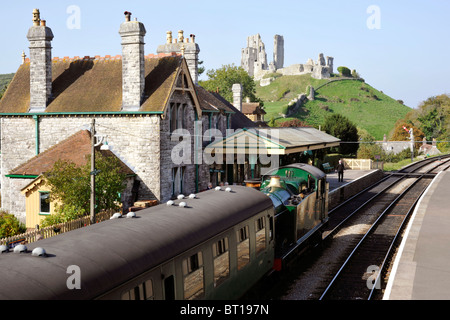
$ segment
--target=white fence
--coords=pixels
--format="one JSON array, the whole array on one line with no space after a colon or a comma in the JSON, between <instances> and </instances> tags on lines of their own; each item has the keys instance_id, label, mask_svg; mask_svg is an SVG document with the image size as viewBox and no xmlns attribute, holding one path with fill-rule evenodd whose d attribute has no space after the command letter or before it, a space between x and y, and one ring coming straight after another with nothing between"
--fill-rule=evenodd
<instances>
[{"instance_id":1,"label":"white fence","mask_svg":"<svg viewBox=\"0 0 450 320\"><path fill-rule=\"evenodd\" d=\"M344 163L346 169L357 170L366 170L379 169L383 170L383 162L375 161L368 159L343 159Z\"/></svg>"}]
</instances>

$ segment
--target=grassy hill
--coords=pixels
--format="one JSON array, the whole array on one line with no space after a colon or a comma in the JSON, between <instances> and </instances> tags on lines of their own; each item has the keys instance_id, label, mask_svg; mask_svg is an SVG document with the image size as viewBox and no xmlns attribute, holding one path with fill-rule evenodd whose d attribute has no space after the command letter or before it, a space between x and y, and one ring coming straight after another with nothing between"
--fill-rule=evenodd
<instances>
[{"instance_id":1,"label":"grassy hill","mask_svg":"<svg viewBox=\"0 0 450 320\"><path fill-rule=\"evenodd\" d=\"M12 79L14 75L14 73L10 73L12 74L0 74L0 90L3 90L4 87L7 86Z\"/></svg>"},{"instance_id":2,"label":"grassy hill","mask_svg":"<svg viewBox=\"0 0 450 320\"><path fill-rule=\"evenodd\" d=\"M265 118L267 122L274 116L277 125L292 118L284 118L281 114L286 114L288 102L300 94L306 92L308 86L312 85L316 90L315 100L307 101L299 112L293 116L312 126L317 127L323 124L325 117L333 113L338 113L347 117L360 128L365 129L378 140L383 139L383 135L390 132L398 119L403 118L411 109L379 91L366 83L355 79L340 78L336 77L322 80L314 79L310 75L284 76L276 78L269 86L262 87L257 85L257 96L263 100L267 114Z\"/></svg>"},{"instance_id":3,"label":"grassy hill","mask_svg":"<svg viewBox=\"0 0 450 320\"><path fill-rule=\"evenodd\" d=\"M0 98L1 98L7 86L10 82L12 79L14 75L14 73L10 73L12 74L0 74Z\"/></svg>"}]
</instances>

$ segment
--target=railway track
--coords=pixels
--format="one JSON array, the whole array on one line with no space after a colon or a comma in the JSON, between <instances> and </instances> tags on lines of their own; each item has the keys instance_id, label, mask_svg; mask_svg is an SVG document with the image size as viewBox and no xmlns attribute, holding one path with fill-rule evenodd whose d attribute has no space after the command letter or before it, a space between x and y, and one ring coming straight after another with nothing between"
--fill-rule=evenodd
<instances>
[{"instance_id":1,"label":"railway track","mask_svg":"<svg viewBox=\"0 0 450 320\"><path fill-rule=\"evenodd\" d=\"M450 158L435 158L413 164L395 173L388 175L376 184L362 191L330 212L329 226L324 232L324 241L321 249L299 264L296 273L296 278L291 286L284 295L275 298L290 300L298 299L303 300L375 299L379 298L389 274L390 263L395 253L396 245L400 241L402 231L408 220L409 214L414 208L417 201L432 179L437 172L450 168Z\"/></svg>"},{"instance_id":2,"label":"railway track","mask_svg":"<svg viewBox=\"0 0 450 320\"><path fill-rule=\"evenodd\" d=\"M335 300L371 299L376 289L381 289L383 284L381 282L384 269L391 255L395 240L399 238L400 233L415 205L417 200L430 183L432 179L428 177L412 178L413 182L384 209L372 225L362 237L347 258L321 296L320 300L330 299Z\"/></svg>"}]
</instances>

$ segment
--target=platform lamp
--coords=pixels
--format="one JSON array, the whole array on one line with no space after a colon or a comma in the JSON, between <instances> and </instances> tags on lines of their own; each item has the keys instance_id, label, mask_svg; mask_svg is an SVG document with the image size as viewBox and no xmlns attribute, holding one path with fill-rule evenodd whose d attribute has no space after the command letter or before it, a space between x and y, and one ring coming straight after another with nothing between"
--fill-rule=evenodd
<instances>
[{"instance_id":1,"label":"platform lamp","mask_svg":"<svg viewBox=\"0 0 450 320\"><path fill-rule=\"evenodd\" d=\"M95 148L104 142L104 136L96 135L95 126L95 117L91 124L91 163L90 180L91 184L90 205L90 223L95 225L95 176L100 172L95 169ZM101 146L100 150L110 150L107 140L104 145ZM96 137L100 139L96 143Z\"/></svg>"}]
</instances>

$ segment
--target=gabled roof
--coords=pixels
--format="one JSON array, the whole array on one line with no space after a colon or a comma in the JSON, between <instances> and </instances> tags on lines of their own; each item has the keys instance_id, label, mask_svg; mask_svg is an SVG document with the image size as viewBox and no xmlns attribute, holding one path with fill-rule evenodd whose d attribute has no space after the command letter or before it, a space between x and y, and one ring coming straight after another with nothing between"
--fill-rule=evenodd
<instances>
[{"instance_id":1,"label":"gabled roof","mask_svg":"<svg viewBox=\"0 0 450 320\"><path fill-rule=\"evenodd\" d=\"M290 127L288 128L255 128L238 130L234 133L226 137L222 140L215 141L207 146L205 150L209 152L221 153L244 154L258 154L258 152L267 152L267 154L289 154L309 150L313 150L336 146L340 145L341 140L317 129L308 127Z\"/></svg>"},{"instance_id":2,"label":"gabled roof","mask_svg":"<svg viewBox=\"0 0 450 320\"><path fill-rule=\"evenodd\" d=\"M29 160L11 171L8 176L21 177L36 177L52 169L55 163L59 160L65 160L73 162L78 166L82 166L86 164L91 153L91 135L89 130L83 130L78 132ZM130 175L134 175L134 172L125 164L119 159L120 165L123 172ZM106 156L116 156L110 150L100 150L101 153Z\"/></svg>"},{"instance_id":3,"label":"gabled roof","mask_svg":"<svg viewBox=\"0 0 450 320\"><path fill-rule=\"evenodd\" d=\"M260 103L258 102L252 102L248 103L242 103L242 113L245 114L266 114L265 110L264 109L260 107Z\"/></svg>"},{"instance_id":4,"label":"gabled roof","mask_svg":"<svg viewBox=\"0 0 450 320\"><path fill-rule=\"evenodd\" d=\"M208 92L209 94L213 96L230 110L235 113L232 115L231 122L231 129L238 130L236 129L251 128L258 127L258 124L254 122L251 120L236 108L228 101L224 98L218 93L212 92Z\"/></svg>"},{"instance_id":5,"label":"gabled roof","mask_svg":"<svg viewBox=\"0 0 450 320\"><path fill-rule=\"evenodd\" d=\"M225 99L221 99L220 95L210 92L202 87L197 85L196 88L197 93L201 109L204 111L215 112L223 111L225 112L234 113L234 112L225 101Z\"/></svg>"},{"instance_id":6,"label":"gabled roof","mask_svg":"<svg viewBox=\"0 0 450 320\"><path fill-rule=\"evenodd\" d=\"M67 57L62 59L56 58L52 59L52 99L46 109L45 113L76 112L120 112L122 108L122 63L121 56L102 58L98 57L92 58L88 57L71 59ZM145 57L145 80L144 101L139 111L144 112L150 112L163 113L176 84L176 80L182 69L188 73L187 64L182 56L174 54L157 56L149 55ZM19 68L0 102L0 113L28 113L30 97L30 64L28 58ZM195 96L195 90L191 91Z\"/></svg>"}]
</instances>

